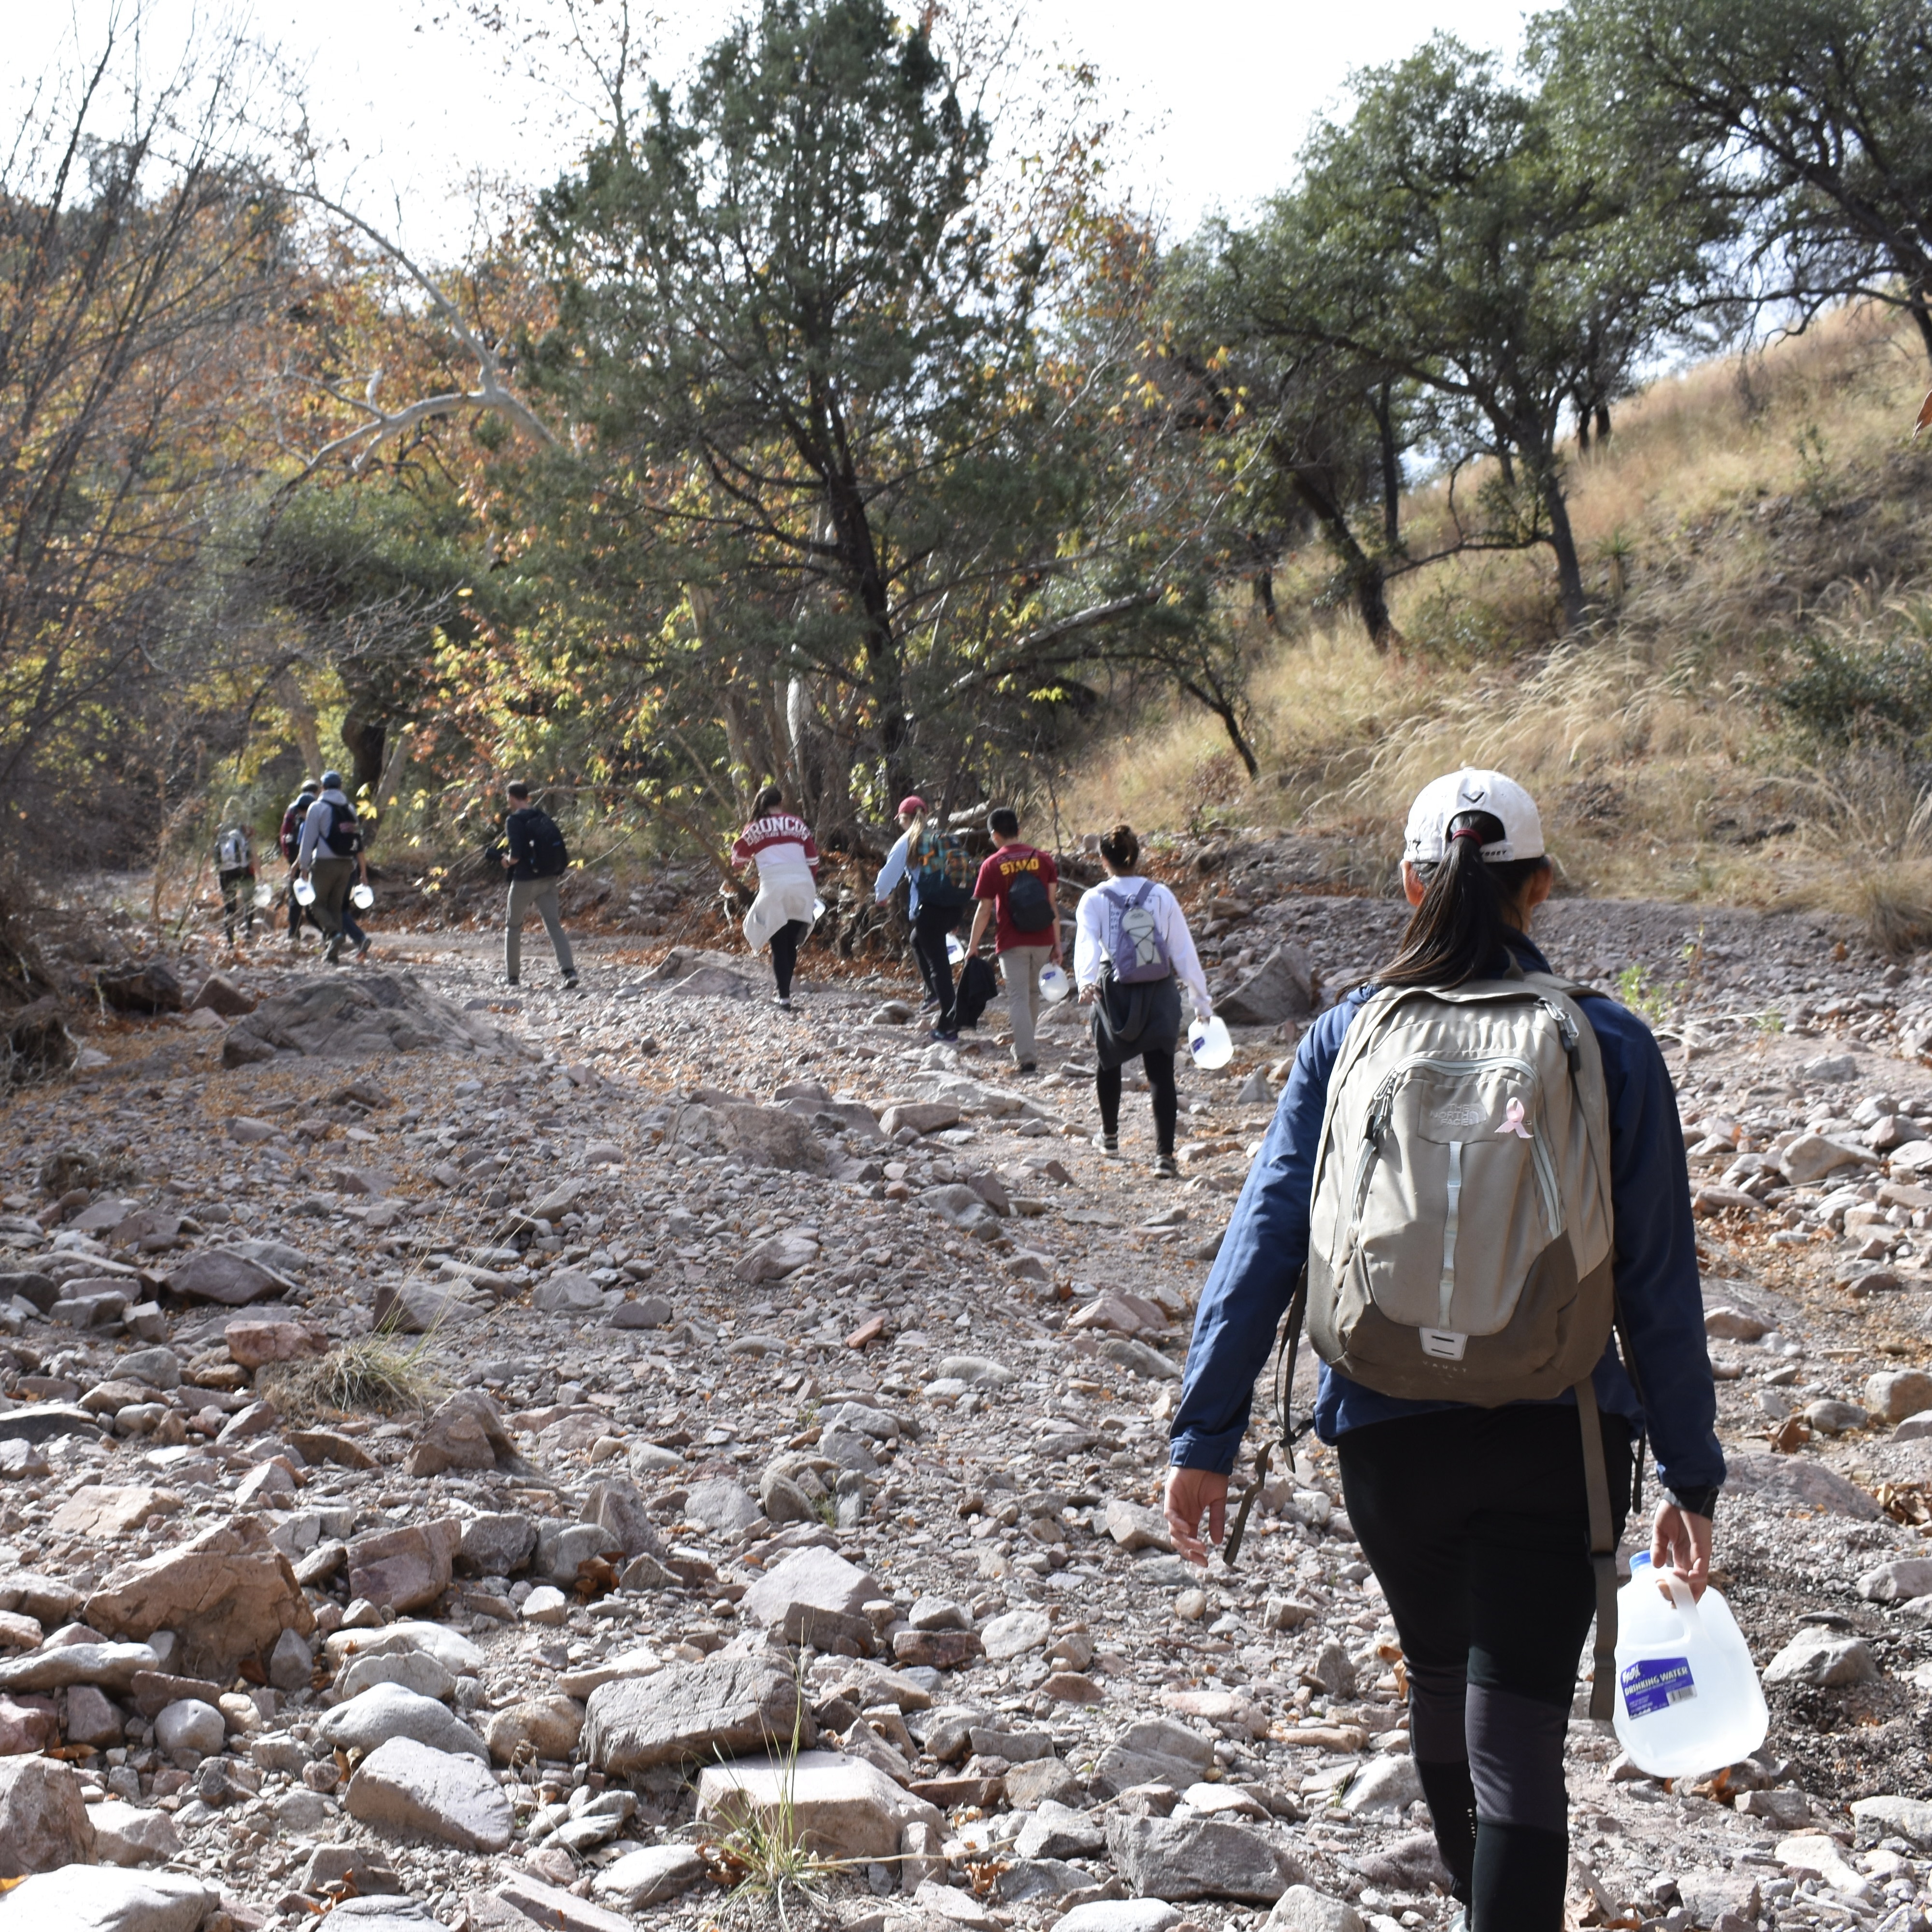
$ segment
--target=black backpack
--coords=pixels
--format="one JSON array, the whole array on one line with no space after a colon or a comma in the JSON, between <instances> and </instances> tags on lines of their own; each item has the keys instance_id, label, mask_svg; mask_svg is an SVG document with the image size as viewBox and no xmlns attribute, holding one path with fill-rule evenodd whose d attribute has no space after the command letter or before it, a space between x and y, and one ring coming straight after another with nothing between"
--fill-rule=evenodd
<instances>
[{"instance_id":1,"label":"black backpack","mask_svg":"<svg viewBox=\"0 0 1932 1932\"><path fill-rule=\"evenodd\" d=\"M352 857L362 852L364 844L363 830L352 807L319 800L317 806L327 805L333 814L329 831L320 842L326 845L331 854L338 857Z\"/></svg>"},{"instance_id":2,"label":"black backpack","mask_svg":"<svg viewBox=\"0 0 1932 1932\"><path fill-rule=\"evenodd\" d=\"M1011 924L1018 931L1030 933L1048 931L1054 923L1053 910L1047 887L1037 872L1018 873L1008 888L1008 913Z\"/></svg>"},{"instance_id":3,"label":"black backpack","mask_svg":"<svg viewBox=\"0 0 1932 1932\"><path fill-rule=\"evenodd\" d=\"M566 843L556 823L539 808L527 807L524 828L528 862L536 878L545 878L560 876L567 871L569 862Z\"/></svg>"}]
</instances>

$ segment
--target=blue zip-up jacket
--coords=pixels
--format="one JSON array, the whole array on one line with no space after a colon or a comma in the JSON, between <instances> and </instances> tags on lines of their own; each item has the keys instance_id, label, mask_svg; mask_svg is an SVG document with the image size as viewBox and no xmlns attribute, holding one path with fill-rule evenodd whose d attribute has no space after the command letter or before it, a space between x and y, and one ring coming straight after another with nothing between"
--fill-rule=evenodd
<instances>
[{"instance_id":1,"label":"blue zip-up jacket","mask_svg":"<svg viewBox=\"0 0 1932 1932\"><path fill-rule=\"evenodd\" d=\"M1592 1377L1600 1407L1647 1425L1661 1484L1683 1505L1709 1515L1726 1468L1715 1432L1715 1388L1707 1354L1684 1142L1673 1090L1658 1043L1639 1018L1607 998L1588 994L1584 1007L1600 1046L1610 1121L1616 1293L1648 1405L1647 1416L1611 1340ZM1173 1464L1231 1472L1247 1424L1252 1392L1307 1255L1316 1159L1330 1076L1347 1028L1375 988L1354 991L1318 1018L1302 1040L1274 1121L1245 1184L1200 1301L1170 1444ZM1457 1405L1386 1397L1322 1365L1315 1425L1324 1442L1364 1425ZM1525 970L1548 972L1548 962L1528 939L1516 938L1510 948Z\"/></svg>"}]
</instances>

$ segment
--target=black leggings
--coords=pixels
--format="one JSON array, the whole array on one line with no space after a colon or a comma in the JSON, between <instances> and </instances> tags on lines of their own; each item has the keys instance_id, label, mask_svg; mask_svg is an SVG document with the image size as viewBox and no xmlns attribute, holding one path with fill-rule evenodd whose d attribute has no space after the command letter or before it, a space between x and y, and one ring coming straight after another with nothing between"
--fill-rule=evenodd
<instances>
[{"instance_id":1,"label":"black leggings","mask_svg":"<svg viewBox=\"0 0 1932 1932\"><path fill-rule=\"evenodd\" d=\"M1170 1156L1174 1152L1178 1107L1174 1066L1174 1049L1149 1052L1140 1056L1150 1084L1158 1152ZM1096 1091L1102 1117L1103 1131L1109 1138L1117 1136L1122 1090L1121 1069L1101 1067L1096 1072Z\"/></svg>"},{"instance_id":2,"label":"black leggings","mask_svg":"<svg viewBox=\"0 0 1932 1932\"><path fill-rule=\"evenodd\" d=\"M778 994L782 998L790 997L799 944L811 930L810 922L796 920L787 922L772 934L769 944Z\"/></svg>"},{"instance_id":3,"label":"black leggings","mask_svg":"<svg viewBox=\"0 0 1932 1932\"><path fill-rule=\"evenodd\" d=\"M1409 1678L1412 1754L1456 1896L1471 1906L1471 1932L1558 1932L1568 1874L1568 1802L1562 1762L1580 1653L1595 1610L1580 1424L1574 1407L1538 1404L1487 1410L1461 1407L1372 1424L1344 1432L1337 1448L1348 1517L1384 1591L1397 1628ZM1630 1424L1608 1414L1601 1420L1613 1520L1619 1534L1630 1508L1633 1460Z\"/></svg>"},{"instance_id":4,"label":"black leggings","mask_svg":"<svg viewBox=\"0 0 1932 1932\"><path fill-rule=\"evenodd\" d=\"M954 986L952 970L946 947L946 938L959 922L961 914L958 908L922 905L913 920L913 947L926 989L938 1001L940 1026L950 1028L953 1018Z\"/></svg>"}]
</instances>

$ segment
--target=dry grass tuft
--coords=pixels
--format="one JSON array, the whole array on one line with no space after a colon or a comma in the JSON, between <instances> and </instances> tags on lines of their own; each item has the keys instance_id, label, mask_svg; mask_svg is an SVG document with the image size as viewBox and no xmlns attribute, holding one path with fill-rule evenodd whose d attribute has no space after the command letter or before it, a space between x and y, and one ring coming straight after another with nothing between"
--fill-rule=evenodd
<instances>
[{"instance_id":1,"label":"dry grass tuft","mask_svg":"<svg viewBox=\"0 0 1932 1932\"><path fill-rule=\"evenodd\" d=\"M256 1388L290 1420L320 1420L329 1416L370 1412L391 1414L421 1413L432 1407L447 1392L434 1332L406 1341L391 1329L380 1328L370 1334L338 1346L320 1358L280 1364L258 1372Z\"/></svg>"}]
</instances>

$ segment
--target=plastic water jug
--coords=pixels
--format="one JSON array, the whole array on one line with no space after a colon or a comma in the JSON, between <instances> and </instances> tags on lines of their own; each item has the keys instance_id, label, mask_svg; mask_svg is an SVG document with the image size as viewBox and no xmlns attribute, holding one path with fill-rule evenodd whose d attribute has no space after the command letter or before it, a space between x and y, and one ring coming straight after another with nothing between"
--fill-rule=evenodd
<instances>
[{"instance_id":1,"label":"plastic water jug","mask_svg":"<svg viewBox=\"0 0 1932 1932\"><path fill-rule=\"evenodd\" d=\"M1190 1026L1187 1036L1190 1051L1196 1065L1204 1070L1214 1070L1227 1066L1234 1054L1232 1039L1225 1022L1217 1016L1204 1020L1196 1018Z\"/></svg>"},{"instance_id":2,"label":"plastic water jug","mask_svg":"<svg viewBox=\"0 0 1932 1932\"><path fill-rule=\"evenodd\" d=\"M956 967L963 963L968 956L966 946L957 933L948 933L946 942L947 956L950 962Z\"/></svg>"},{"instance_id":3,"label":"plastic water jug","mask_svg":"<svg viewBox=\"0 0 1932 1932\"><path fill-rule=\"evenodd\" d=\"M1050 962L1040 971L1038 982L1041 994L1050 1003L1057 1004L1066 1000L1071 991L1071 982L1066 973L1058 964Z\"/></svg>"},{"instance_id":4,"label":"plastic water jug","mask_svg":"<svg viewBox=\"0 0 1932 1932\"><path fill-rule=\"evenodd\" d=\"M1699 1601L1676 1572L1654 1569L1647 1553L1632 1557L1630 1581L1619 1591L1614 1729L1633 1762L1645 1772L1661 1778L1708 1774L1743 1759L1762 1742L1769 1727L1767 1708L1748 1646L1721 1593L1708 1587Z\"/></svg>"},{"instance_id":5,"label":"plastic water jug","mask_svg":"<svg viewBox=\"0 0 1932 1932\"><path fill-rule=\"evenodd\" d=\"M298 876L294 881L292 889L294 897L298 904L306 907L314 904L316 896L316 890L310 879Z\"/></svg>"},{"instance_id":6,"label":"plastic water jug","mask_svg":"<svg viewBox=\"0 0 1932 1932\"><path fill-rule=\"evenodd\" d=\"M275 896L274 888L271 882L265 880L258 884L254 893L254 902L257 909L266 909L273 904Z\"/></svg>"},{"instance_id":7,"label":"plastic water jug","mask_svg":"<svg viewBox=\"0 0 1932 1932\"><path fill-rule=\"evenodd\" d=\"M358 910L366 910L372 908L375 902L374 890L365 883L358 883L352 888L350 895L352 904Z\"/></svg>"}]
</instances>

